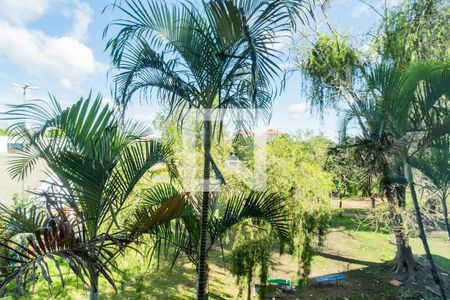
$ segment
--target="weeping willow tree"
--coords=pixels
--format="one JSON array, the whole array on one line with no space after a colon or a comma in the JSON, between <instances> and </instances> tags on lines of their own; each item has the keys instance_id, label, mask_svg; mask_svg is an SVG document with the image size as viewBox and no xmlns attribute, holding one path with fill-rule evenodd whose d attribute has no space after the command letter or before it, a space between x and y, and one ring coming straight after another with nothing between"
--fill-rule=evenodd
<instances>
[{"instance_id":1,"label":"weeping willow tree","mask_svg":"<svg viewBox=\"0 0 450 300\"><path fill-rule=\"evenodd\" d=\"M237 238L234 243L230 256L231 256L231 266L230 271L237 279L237 283L241 285L243 280L246 287L248 300L252 299L252 292L253 280L256 276L259 278L260 286L258 293L261 300L266 298L267 287L266 283L268 278L272 252L272 243L270 233L270 228L265 228L262 230L255 230L254 228L255 224L249 224L244 224L237 233ZM242 288L239 293L239 297L242 297Z\"/></svg>"},{"instance_id":2,"label":"weeping willow tree","mask_svg":"<svg viewBox=\"0 0 450 300\"><path fill-rule=\"evenodd\" d=\"M272 190L282 194L287 199L286 204L291 221L290 226L293 241L292 250L297 260L297 279L300 287L305 284L310 274L312 260L326 233L331 220L331 194L334 188L332 174L324 170L327 148L331 144L326 138L306 136L299 133L291 136L286 135L273 140L268 144L267 153L267 165L268 187Z\"/></svg>"}]
</instances>

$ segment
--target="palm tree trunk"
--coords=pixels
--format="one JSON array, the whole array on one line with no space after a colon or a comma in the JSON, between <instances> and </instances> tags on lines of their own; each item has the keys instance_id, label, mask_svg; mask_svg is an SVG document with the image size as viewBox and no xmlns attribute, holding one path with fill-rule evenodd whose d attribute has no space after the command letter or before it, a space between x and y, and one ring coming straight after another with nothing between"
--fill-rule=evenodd
<instances>
[{"instance_id":1,"label":"palm tree trunk","mask_svg":"<svg viewBox=\"0 0 450 300\"><path fill-rule=\"evenodd\" d=\"M394 194L396 194L398 198L402 198L401 192L397 191L392 185L388 185L385 190L385 194L388 202L392 219L394 224L393 228L396 244L396 255L392 262L392 271L398 274L403 273L407 273L409 277L414 277L416 272L416 264L409 241L409 237L407 228L401 210L405 208L401 205L403 200L396 201Z\"/></svg>"},{"instance_id":2,"label":"palm tree trunk","mask_svg":"<svg viewBox=\"0 0 450 300\"><path fill-rule=\"evenodd\" d=\"M89 300L97 300L99 299L99 295L98 290L96 291L95 292L91 286L90 291Z\"/></svg>"},{"instance_id":3,"label":"palm tree trunk","mask_svg":"<svg viewBox=\"0 0 450 300\"><path fill-rule=\"evenodd\" d=\"M252 280L253 282L253 263L248 270L247 285L247 300L251 300Z\"/></svg>"},{"instance_id":4,"label":"palm tree trunk","mask_svg":"<svg viewBox=\"0 0 450 300\"><path fill-rule=\"evenodd\" d=\"M448 215L448 209L446 199L447 195L445 191L443 191L442 194L442 200L441 198L443 210L444 220L446 227L448 235L448 239L450 240L450 227Z\"/></svg>"},{"instance_id":5,"label":"palm tree trunk","mask_svg":"<svg viewBox=\"0 0 450 300\"><path fill-rule=\"evenodd\" d=\"M99 275L98 273L94 271L91 276L91 280L90 285L91 283L90 289L89 300L98 300L99 298Z\"/></svg>"},{"instance_id":6,"label":"palm tree trunk","mask_svg":"<svg viewBox=\"0 0 450 300\"><path fill-rule=\"evenodd\" d=\"M423 245L426 255L426 257L430 265L432 275L435 282L439 287L441 299L447 300L444 287L442 282L440 278L431 253L427 239L426 233L424 227L417 195L415 189L413 178L412 170L411 166L408 161L405 161L405 168L406 176L408 181L413 202L415 209L420 238L422 241Z\"/></svg>"},{"instance_id":7,"label":"palm tree trunk","mask_svg":"<svg viewBox=\"0 0 450 300\"><path fill-rule=\"evenodd\" d=\"M414 277L416 273L416 263L413 254L412 249L409 242L409 236L404 232L406 231L399 229L401 230L394 230L395 237L396 241L396 255L392 263L392 271L398 274L407 273L409 277Z\"/></svg>"},{"instance_id":8,"label":"palm tree trunk","mask_svg":"<svg viewBox=\"0 0 450 300\"><path fill-rule=\"evenodd\" d=\"M208 228L208 220L210 196L210 185L209 181L210 177L210 167L209 154L211 149L212 135L210 117L206 115L203 123L204 127L204 150L203 187L203 194L201 215L200 230L199 260L198 277L197 300L204 300L208 299L208 273L207 250Z\"/></svg>"}]
</instances>

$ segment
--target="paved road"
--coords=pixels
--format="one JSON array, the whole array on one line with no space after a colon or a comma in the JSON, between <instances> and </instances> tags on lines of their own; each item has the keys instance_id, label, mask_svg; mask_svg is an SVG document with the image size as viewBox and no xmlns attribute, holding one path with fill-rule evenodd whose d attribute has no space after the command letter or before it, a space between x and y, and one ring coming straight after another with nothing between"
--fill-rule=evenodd
<instances>
[{"instance_id":1,"label":"paved road","mask_svg":"<svg viewBox=\"0 0 450 300\"><path fill-rule=\"evenodd\" d=\"M48 178L43 171L45 164L43 161L38 161L33 172L25 179L23 185L22 182L16 179L11 179L7 172L7 162L15 156L11 154L4 154L0 156L0 203L6 204L10 204L15 193L21 194L23 186L25 190L33 190L40 187L42 184L41 180L45 180Z\"/></svg>"}]
</instances>

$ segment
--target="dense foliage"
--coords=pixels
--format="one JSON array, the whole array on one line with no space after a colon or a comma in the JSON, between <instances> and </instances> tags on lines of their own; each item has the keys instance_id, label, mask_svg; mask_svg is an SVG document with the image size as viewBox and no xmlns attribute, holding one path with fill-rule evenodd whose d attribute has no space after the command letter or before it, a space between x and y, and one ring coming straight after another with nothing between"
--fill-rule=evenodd
<instances>
[{"instance_id":1,"label":"dense foliage","mask_svg":"<svg viewBox=\"0 0 450 300\"><path fill-rule=\"evenodd\" d=\"M327 148L331 143L323 137L312 137L298 133L291 136L286 135L270 142L267 151L267 179L269 188L280 193L289 199L287 204L292 222L291 227L292 236L294 240L293 249L297 257L298 266L297 279L301 285L305 283L310 273L311 262L315 252L315 245L319 244L326 233L331 216L331 194L334 188L332 173L323 171L327 153Z\"/></svg>"},{"instance_id":2,"label":"dense foliage","mask_svg":"<svg viewBox=\"0 0 450 300\"><path fill-rule=\"evenodd\" d=\"M336 105L343 95L345 91L342 87L344 85L349 88L353 87L360 62L358 51L352 47L348 41L344 38L320 35L315 42L315 43L307 52L300 62L300 68L304 79L302 83L303 87L302 91L307 95L312 105L320 110L322 110L328 106L332 107Z\"/></svg>"},{"instance_id":3,"label":"dense foliage","mask_svg":"<svg viewBox=\"0 0 450 300\"><path fill-rule=\"evenodd\" d=\"M433 59L438 60L445 60L449 58L450 52L449 34L450 28L450 7L447 0L404 0L398 7L388 12L387 16L383 21L381 25L380 35L376 37L375 42L377 52L385 59L391 60L399 67L404 67L416 61Z\"/></svg>"},{"instance_id":4,"label":"dense foliage","mask_svg":"<svg viewBox=\"0 0 450 300\"><path fill-rule=\"evenodd\" d=\"M359 156L356 148L350 147L340 147L338 145L330 147L325 165L325 169L329 172L333 174L333 181L335 185L334 193L336 197L341 198L359 196L361 193L365 196L370 196L372 192L373 187L376 186L376 181L372 178L374 174L367 172L362 161Z\"/></svg>"},{"instance_id":5,"label":"dense foliage","mask_svg":"<svg viewBox=\"0 0 450 300\"><path fill-rule=\"evenodd\" d=\"M246 278L247 295L247 299L251 299L251 292L255 275L258 267L259 286L260 287L258 292L260 299L265 299L265 295L267 287L266 283L268 276L270 265L272 250L271 248L270 235L266 232L262 230L256 230L249 226L245 226L236 232L236 241L235 241L230 255L231 257L231 262L230 271L237 278L238 284ZM239 294L241 297L242 293L242 289Z\"/></svg>"}]
</instances>

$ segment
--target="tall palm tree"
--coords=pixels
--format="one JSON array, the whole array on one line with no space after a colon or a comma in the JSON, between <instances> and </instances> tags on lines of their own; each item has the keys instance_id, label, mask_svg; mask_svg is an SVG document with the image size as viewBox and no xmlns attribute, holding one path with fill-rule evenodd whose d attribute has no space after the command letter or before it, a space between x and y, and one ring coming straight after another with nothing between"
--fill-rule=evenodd
<instances>
[{"instance_id":1,"label":"tall palm tree","mask_svg":"<svg viewBox=\"0 0 450 300\"><path fill-rule=\"evenodd\" d=\"M422 241L426 256L431 268L432 275L435 282L438 286L442 300L447 299L446 293L433 259L428 242L423 223L418 197L416 192L412 169L412 159L416 153L432 145L450 133L450 116L447 109L442 114L442 102L445 108L448 108L450 104L450 64L445 62L430 62L428 63L418 63L412 66L408 77L405 81L405 88L402 95L404 99L409 99L409 110L410 114L407 119L408 127L403 133L402 143L405 145L402 150L402 158L412 200L415 208L415 212L419 230L419 235Z\"/></svg>"},{"instance_id":2,"label":"tall palm tree","mask_svg":"<svg viewBox=\"0 0 450 300\"><path fill-rule=\"evenodd\" d=\"M147 92L156 91L158 99L169 108L169 114L176 113L181 124L186 112L191 109L203 110L203 144L204 150L203 175L203 196L201 210L197 299L207 299L207 251L209 204L210 200L209 185L211 162L211 146L216 127L221 131L221 126L214 127L210 119L211 110L222 109L246 109L250 120L255 117L252 109L264 110L264 116L269 116L272 100L275 95L283 74L284 54L275 46L290 36L297 20L306 21L309 4L304 0L224 0L200 1L195 4L190 1L180 1L179 5L169 5L164 1L152 0L129 0L116 3L115 7L125 16L110 23L120 31L107 42L113 66L118 70L115 79L120 104L125 109L137 91L148 97ZM108 34L108 26L104 34Z\"/></svg>"},{"instance_id":3,"label":"tall palm tree","mask_svg":"<svg viewBox=\"0 0 450 300\"><path fill-rule=\"evenodd\" d=\"M406 194L406 182L402 168L401 159L395 149L395 143L399 137L394 120L405 120L404 109L394 96L387 93L397 90L401 90L401 80L394 80L396 75L387 72L391 70L388 65L382 64L373 66L366 70L364 79L365 83L362 89L346 111L339 129L341 136L341 147L354 147L356 155L360 158L366 167L365 173L369 176L379 175L384 194L388 201L393 225L393 229L396 239L397 252L392 264L396 273L407 273L411 276L415 276L416 266L409 240L409 236L404 219L403 212L406 204L405 200ZM361 132L353 138L349 138L348 129L355 120ZM378 86L384 81L392 81L390 87Z\"/></svg>"},{"instance_id":4,"label":"tall palm tree","mask_svg":"<svg viewBox=\"0 0 450 300\"><path fill-rule=\"evenodd\" d=\"M84 284L90 288L90 299L98 299L98 280L101 275L115 288L110 268L115 265L115 257L122 252L132 241L131 236L118 225L118 216L140 178L155 164L169 160L171 154L168 148L154 141L147 140L148 128L141 123L128 120L123 122L116 110L103 103L101 97L88 97L80 100L68 108L63 110L58 102L53 97L50 105L43 101L38 101L12 106L5 116L15 122L9 129L12 136L26 146L10 163L9 172L13 178L23 178L33 170L37 160L45 160L47 173L50 178L47 182L48 189L36 192L41 198L46 209L39 213L49 218L44 223L41 218L31 219L25 214L2 207L2 213L9 223L15 225L7 227L7 235L3 234L0 245L15 255L7 257L13 263L3 270L1 288L15 278L23 281L31 276L32 282L36 280L35 272L39 269L46 282L51 283L47 260L53 261L62 277L58 262L61 257ZM14 236L27 233L25 243L18 243ZM159 215L156 218L168 217Z\"/></svg>"},{"instance_id":5,"label":"tall palm tree","mask_svg":"<svg viewBox=\"0 0 450 300\"><path fill-rule=\"evenodd\" d=\"M406 185L408 183L415 209L419 231L434 280L439 287L442 299L446 299L446 295L433 260L425 232L419 203L415 189L411 164L411 157L434 141L449 133L450 129L450 117L447 115L441 118L435 118L435 111L440 101L449 101L450 87L450 66L444 62L416 63L404 71L397 70L389 63L384 62L371 68L365 77L367 89L364 97L354 103L344 119L343 125L344 133L350 121L357 115L363 118L371 132L383 138L376 138L383 143L370 145L370 151L384 150L377 155L383 158L383 164L388 168L386 157L390 156L396 164L392 164L401 188L396 190L397 197L400 193L404 204Z\"/></svg>"}]
</instances>

